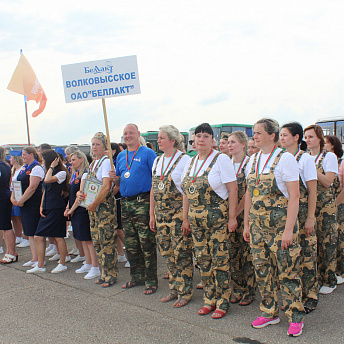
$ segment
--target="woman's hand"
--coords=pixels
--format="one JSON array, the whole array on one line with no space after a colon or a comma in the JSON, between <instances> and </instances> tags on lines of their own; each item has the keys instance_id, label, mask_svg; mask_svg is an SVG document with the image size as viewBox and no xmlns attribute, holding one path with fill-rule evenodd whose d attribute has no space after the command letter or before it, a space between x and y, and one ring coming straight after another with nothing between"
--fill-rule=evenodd
<instances>
[{"instance_id":1,"label":"woman's hand","mask_svg":"<svg viewBox=\"0 0 344 344\"><path fill-rule=\"evenodd\" d=\"M74 210L70 209L69 209L67 213L69 217L72 217L74 213Z\"/></svg>"},{"instance_id":2,"label":"woman's hand","mask_svg":"<svg viewBox=\"0 0 344 344\"><path fill-rule=\"evenodd\" d=\"M282 250L284 250L288 248L293 242L293 232L291 231L287 231L285 229L282 235L282 242L281 246Z\"/></svg>"},{"instance_id":3,"label":"woman's hand","mask_svg":"<svg viewBox=\"0 0 344 344\"><path fill-rule=\"evenodd\" d=\"M76 194L76 199L79 203L83 201L86 197L86 194L81 191L78 191Z\"/></svg>"},{"instance_id":4,"label":"woman's hand","mask_svg":"<svg viewBox=\"0 0 344 344\"><path fill-rule=\"evenodd\" d=\"M19 207L23 207L24 203L20 200L18 201L17 201L15 205L17 205Z\"/></svg>"},{"instance_id":5,"label":"woman's hand","mask_svg":"<svg viewBox=\"0 0 344 344\"><path fill-rule=\"evenodd\" d=\"M315 226L315 218L307 217L305 224L305 227L306 237L308 237L314 232Z\"/></svg>"},{"instance_id":6,"label":"woman's hand","mask_svg":"<svg viewBox=\"0 0 344 344\"><path fill-rule=\"evenodd\" d=\"M92 203L86 208L87 210L92 212L96 212L97 205L93 202L94 203Z\"/></svg>"},{"instance_id":7,"label":"woman's hand","mask_svg":"<svg viewBox=\"0 0 344 344\"><path fill-rule=\"evenodd\" d=\"M69 208L66 208L64 212L64 217L68 217L68 214Z\"/></svg>"},{"instance_id":8,"label":"woman's hand","mask_svg":"<svg viewBox=\"0 0 344 344\"><path fill-rule=\"evenodd\" d=\"M181 229L182 227L182 232L183 236L185 236L189 235L191 231L191 227L188 219L184 220L183 220L182 226Z\"/></svg>"},{"instance_id":9,"label":"woman's hand","mask_svg":"<svg viewBox=\"0 0 344 344\"><path fill-rule=\"evenodd\" d=\"M245 241L248 242L250 242L250 235L249 226L244 226L243 236Z\"/></svg>"},{"instance_id":10,"label":"woman's hand","mask_svg":"<svg viewBox=\"0 0 344 344\"><path fill-rule=\"evenodd\" d=\"M155 217L154 215L150 215L150 219L149 224L150 230L155 233L156 233L156 226Z\"/></svg>"},{"instance_id":11,"label":"woman's hand","mask_svg":"<svg viewBox=\"0 0 344 344\"><path fill-rule=\"evenodd\" d=\"M235 231L237 228L237 222L236 218L232 218L234 219L229 219L228 224L228 229L230 233L235 232Z\"/></svg>"}]
</instances>

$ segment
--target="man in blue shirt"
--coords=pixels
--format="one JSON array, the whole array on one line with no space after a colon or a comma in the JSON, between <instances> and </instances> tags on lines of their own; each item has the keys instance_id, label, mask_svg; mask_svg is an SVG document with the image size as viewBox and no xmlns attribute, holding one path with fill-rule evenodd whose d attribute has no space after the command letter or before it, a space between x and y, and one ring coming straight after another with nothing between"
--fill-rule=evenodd
<instances>
[{"instance_id":1,"label":"man in blue shirt","mask_svg":"<svg viewBox=\"0 0 344 344\"><path fill-rule=\"evenodd\" d=\"M124 129L123 134L124 140L128 147L127 149L119 154L117 158L116 177L115 183L120 186L122 213L122 221L124 233L127 256L130 266L131 281L126 283L122 288L131 288L136 286L145 284L146 288L144 294L148 295L155 292L158 284L157 277L157 261L155 233L150 230L149 225L149 203L152 173L152 166L156 156L155 152L149 148L140 145L139 141L140 133L136 124L128 124Z\"/></svg>"}]
</instances>

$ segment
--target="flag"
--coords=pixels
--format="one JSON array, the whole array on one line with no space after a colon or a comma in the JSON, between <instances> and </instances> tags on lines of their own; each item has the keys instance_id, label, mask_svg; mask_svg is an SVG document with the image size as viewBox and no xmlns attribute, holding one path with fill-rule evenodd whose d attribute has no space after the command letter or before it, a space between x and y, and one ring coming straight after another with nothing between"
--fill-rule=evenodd
<instances>
[{"instance_id":1,"label":"flag","mask_svg":"<svg viewBox=\"0 0 344 344\"><path fill-rule=\"evenodd\" d=\"M21 54L20 59L7 88L12 91L23 95L27 97L27 100L34 100L38 103L40 103L39 108L33 112L32 116L37 117L45 108L47 100L45 93L30 64L23 54Z\"/></svg>"}]
</instances>

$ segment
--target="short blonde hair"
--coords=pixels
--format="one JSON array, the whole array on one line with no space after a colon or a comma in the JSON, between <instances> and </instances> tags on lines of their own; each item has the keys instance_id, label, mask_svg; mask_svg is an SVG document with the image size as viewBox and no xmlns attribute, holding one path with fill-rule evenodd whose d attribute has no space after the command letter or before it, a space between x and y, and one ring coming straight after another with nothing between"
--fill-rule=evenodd
<instances>
[{"instance_id":1,"label":"short blonde hair","mask_svg":"<svg viewBox=\"0 0 344 344\"><path fill-rule=\"evenodd\" d=\"M83 171L88 170L89 166L88 160L85 154L79 150L78 150L74 152L73 152L70 157L75 156L80 159L83 158L83 161L79 169L80 172L83 173ZM72 166L72 173L73 175L76 171Z\"/></svg>"}]
</instances>

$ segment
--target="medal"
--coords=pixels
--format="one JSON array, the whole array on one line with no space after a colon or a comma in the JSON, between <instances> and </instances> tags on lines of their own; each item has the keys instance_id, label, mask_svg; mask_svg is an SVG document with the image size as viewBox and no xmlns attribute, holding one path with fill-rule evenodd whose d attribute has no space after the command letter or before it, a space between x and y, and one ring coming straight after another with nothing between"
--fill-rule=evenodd
<instances>
[{"instance_id":1,"label":"medal","mask_svg":"<svg viewBox=\"0 0 344 344\"><path fill-rule=\"evenodd\" d=\"M125 178L129 178L130 176L130 172L128 171L126 172L125 172L124 176Z\"/></svg>"},{"instance_id":2,"label":"medal","mask_svg":"<svg viewBox=\"0 0 344 344\"><path fill-rule=\"evenodd\" d=\"M259 196L259 190L258 189L254 189L253 192L253 194L255 197Z\"/></svg>"},{"instance_id":3,"label":"medal","mask_svg":"<svg viewBox=\"0 0 344 344\"><path fill-rule=\"evenodd\" d=\"M158 185L158 189L161 190L163 190L165 186L163 182L160 182Z\"/></svg>"},{"instance_id":4,"label":"medal","mask_svg":"<svg viewBox=\"0 0 344 344\"><path fill-rule=\"evenodd\" d=\"M124 176L125 178L129 178L130 176L130 172L129 172L133 161L135 156L139 149L141 145L139 143L139 145L135 151L131 160L130 164L128 164L128 149L126 149L126 163L128 171L126 172L125 172Z\"/></svg>"},{"instance_id":5,"label":"medal","mask_svg":"<svg viewBox=\"0 0 344 344\"><path fill-rule=\"evenodd\" d=\"M190 194L194 194L196 189L197 188L193 185L192 184L189 188L189 190Z\"/></svg>"}]
</instances>

